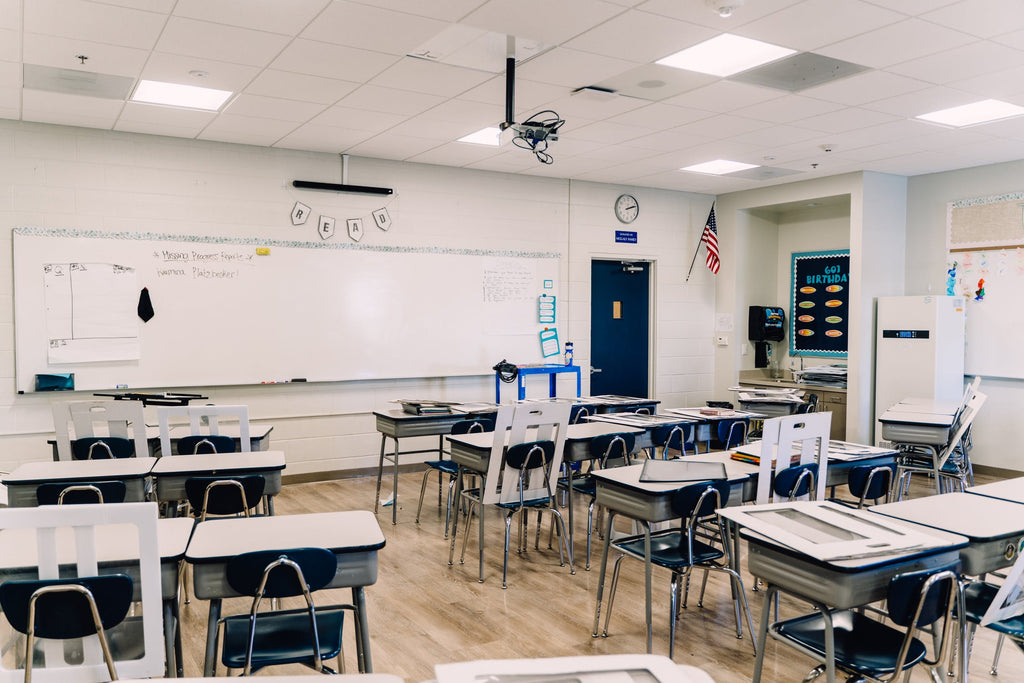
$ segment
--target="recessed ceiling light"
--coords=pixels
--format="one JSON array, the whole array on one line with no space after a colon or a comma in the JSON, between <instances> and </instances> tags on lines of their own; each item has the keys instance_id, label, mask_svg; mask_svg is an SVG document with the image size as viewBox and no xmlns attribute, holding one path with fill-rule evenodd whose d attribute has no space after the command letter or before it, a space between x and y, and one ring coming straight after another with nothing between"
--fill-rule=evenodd
<instances>
[{"instance_id":1,"label":"recessed ceiling light","mask_svg":"<svg viewBox=\"0 0 1024 683\"><path fill-rule=\"evenodd\" d=\"M757 165L727 160L718 159L689 166L679 169L683 171L717 175L722 175L758 167Z\"/></svg>"},{"instance_id":2,"label":"recessed ceiling light","mask_svg":"<svg viewBox=\"0 0 1024 683\"><path fill-rule=\"evenodd\" d=\"M477 144L497 147L500 143L500 136L501 130L497 127L488 127L457 139L458 142Z\"/></svg>"},{"instance_id":3,"label":"recessed ceiling light","mask_svg":"<svg viewBox=\"0 0 1024 683\"><path fill-rule=\"evenodd\" d=\"M195 86L145 80L141 80L131 96L131 101L213 111L217 111L233 93L229 91L219 90Z\"/></svg>"},{"instance_id":4,"label":"recessed ceiling light","mask_svg":"<svg viewBox=\"0 0 1024 683\"><path fill-rule=\"evenodd\" d=\"M959 127L967 126L999 120L1024 114L1024 107L997 100L989 99L920 115L915 118L948 126Z\"/></svg>"},{"instance_id":5,"label":"recessed ceiling light","mask_svg":"<svg viewBox=\"0 0 1024 683\"><path fill-rule=\"evenodd\" d=\"M726 77L787 56L795 53L795 50L735 35L725 33L666 57L656 62L658 64L722 77Z\"/></svg>"}]
</instances>

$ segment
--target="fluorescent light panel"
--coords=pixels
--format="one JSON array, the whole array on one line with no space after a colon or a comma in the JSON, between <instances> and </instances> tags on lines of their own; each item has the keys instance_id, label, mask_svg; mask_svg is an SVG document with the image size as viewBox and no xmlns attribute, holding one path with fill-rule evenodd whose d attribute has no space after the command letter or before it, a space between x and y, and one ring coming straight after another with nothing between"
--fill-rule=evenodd
<instances>
[{"instance_id":1,"label":"fluorescent light panel","mask_svg":"<svg viewBox=\"0 0 1024 683\"><path fill-rule=\"evenodd\" d=\"M499 146L500 142L500 136L501 130L497 127L487 127L458 139L457 141L467 143L491 146Z\"/></svg>"},{"instance_id":2,"label":"fluorescent light panel","mask_svg":"<svg viewBox=\"0 0 1024 683\"><path fill-rule=\"evenodd\" d=\"M1024 114L1024 107L997 100L989 99L920 115L915 118L954 127L961 127L985 123L1017 116Z\"/></svg>"},{"instance_id":3,"label":"fluorescent light panel","mask_svg":"<svg viewBox=\"0 0 1024 683\"><path fill-rule=\"evenodd\" d=\"M659 60L656 64L723 77L729 76L781 58L795 53L795 50L743 37L725 33Z\"/></svg>"},{"instance_id":4,"label":"fluorescent light panel","mask_svg":"<svg viewBox=\"0 0 1024 683\"><path fill-rule=\"evenodd\" d=\"M137 86L131 97L132 101L212 111L217 111L233 93L229 91L219 90L195 86L145 80L141 80Z\"/></svg>"},{"instance_id":5,"label":"fluorescent light panel","mask_svg":"<svg viewBox=\"0 0 1024 683\"><path fill-rule=\"evenodd\" d=\"M682 171L692 172L716 175L722 175L758 167L758 165L720 159L688 166L680 169Z\"/></svg>"}]
</instances>

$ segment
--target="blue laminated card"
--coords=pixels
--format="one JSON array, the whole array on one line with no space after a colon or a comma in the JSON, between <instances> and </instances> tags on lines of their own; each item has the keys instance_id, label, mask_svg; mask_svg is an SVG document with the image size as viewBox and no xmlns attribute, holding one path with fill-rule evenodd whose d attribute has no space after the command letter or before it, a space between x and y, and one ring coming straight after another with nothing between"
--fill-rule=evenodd
<instances>
[{"instance_id":1,"label":"blue laminated card","mask_svg":"<svg viewBox=\"0 0 1024 683\"><path fill-rule=\"evenodd\" d=\"M556 318L556 297L552 295L541 294L538 299L538 322L542 324L551 324L555 322Z\"/></svg>"},{"instance_id":2,"label":"blue laminated card","mask_svg":"<svg viewBox=\"0 0 1024 683\"><path fill-rule=\"evenodd\" d=\"M542 356L546 358L560 355L560 347L558 337L557 330L553 328L547 328L539 333L540 337Z\"/></svg>"}]
</instances>

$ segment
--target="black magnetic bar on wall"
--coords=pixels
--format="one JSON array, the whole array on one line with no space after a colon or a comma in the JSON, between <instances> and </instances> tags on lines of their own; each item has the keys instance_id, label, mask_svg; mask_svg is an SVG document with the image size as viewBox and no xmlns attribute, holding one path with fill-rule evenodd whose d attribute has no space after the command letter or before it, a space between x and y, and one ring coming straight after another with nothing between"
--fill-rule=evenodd
<instances>
[{"instance_id":1,"label":"black magnetic bar on wall","mask_svg":"<svg viewBox=\"0 0 1024 683\"><path fill-rule=\"evenodd\" d=\"M292 184L294 188L354 193L389 195L393 194L393 189L389 188L366 186L332 183L319 182L313 181L293 180Z\"/></svg>"}]
</instances>

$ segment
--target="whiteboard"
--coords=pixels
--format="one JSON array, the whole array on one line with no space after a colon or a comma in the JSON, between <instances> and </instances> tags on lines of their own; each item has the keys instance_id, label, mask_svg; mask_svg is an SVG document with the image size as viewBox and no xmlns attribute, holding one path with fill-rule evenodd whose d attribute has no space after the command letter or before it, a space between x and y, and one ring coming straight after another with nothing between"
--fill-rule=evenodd
<instances>
[{"instance_id":1,"label":"whiteboard","mask_svg":"<svg viewBox=\"0 0 1024 683\"><path fill-rule=\"evenodd\" d=\"M560 253L432 247L365 246L350 242L307 242L249 238L35 228L14 229L14 287L17 390L33 391L36 373L74 372L76 390L254 384L292 380L323 381L484 375L503 357L518 363L541 362L538 315L539 294L556 295ZM130 313L138 326L138 358L55 362L46 325L60 305L52 291L48 302L43 270L55 264L103 264L134 270L137 288L147 287L155 316L145 323L135 313L139 293L132 297Z\"/></svg>"},{"instance_id":2,"label":"whiteboard","mask_svg":"<svg viewBox=\"0 0 1024 683\"><path fill-rule=\"evenodd\" d=\"M951 269L956 261L954 292L966 298L966 341L965 374L1024 379L1024 354L1020 354L1021 314L1024 298L1024 248L1008 248L950 253L947 268ZM979 300L979 288L985 291Z\"/></svg>"}]
</instances>

